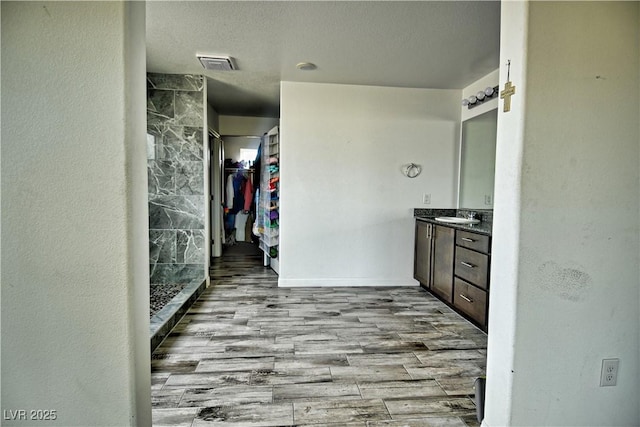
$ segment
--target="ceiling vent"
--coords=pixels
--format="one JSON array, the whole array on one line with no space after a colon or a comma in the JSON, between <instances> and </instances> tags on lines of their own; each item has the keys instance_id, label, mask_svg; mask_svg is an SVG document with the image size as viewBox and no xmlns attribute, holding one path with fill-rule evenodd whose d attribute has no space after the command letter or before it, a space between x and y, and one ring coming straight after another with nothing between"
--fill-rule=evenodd
<instances>
[{"instance_id":1,"label":"ceiling vent","mask_svg":"<svg viewBox=\"0 0 640 427\"><path fill-rule=\"evenodd\" d=\"M238 70L232 58L230 57L223 57L205 56L197 55L197 56L204 68L208 70L219 71L227 71Z\"/></svg>"}]
</instances>

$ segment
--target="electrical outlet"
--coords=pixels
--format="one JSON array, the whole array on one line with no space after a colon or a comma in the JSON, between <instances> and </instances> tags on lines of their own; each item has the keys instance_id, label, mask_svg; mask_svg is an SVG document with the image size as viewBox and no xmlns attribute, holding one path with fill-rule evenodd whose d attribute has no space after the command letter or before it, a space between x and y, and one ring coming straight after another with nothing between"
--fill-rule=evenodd
<instances>
[{"instance_id":1,"label":"electrical outlet","mask_svg":"<svg viewBox=\"0 0 640 427\"><path fill-rule=\"evenodd\" d=\"M490 195L485 195L484 198L484 204L487 205L491 205L492 203L492 196Z\"/></svg>"},{"instance_id":2,"label":"electrical outlet","mask_svg":"<svg viewBox=\"0 0 640 427\"><path fill-rule=\"evenodd\" d=\"M617 383L617 378L619 363L619 359L603 359L602 364L600 387L609 386L615 386Z\"/></svg>"},{"instance_id":3,"label":"electrical outlet","mask_svg":"<svg viewBox=\"0 0 640 427\"><path fill-rule=\"evenodd\" d=\"M425 193L424 195L423 193L423 204L431 204L431 194L429 194Z\"/></svg>"}]
</instances>

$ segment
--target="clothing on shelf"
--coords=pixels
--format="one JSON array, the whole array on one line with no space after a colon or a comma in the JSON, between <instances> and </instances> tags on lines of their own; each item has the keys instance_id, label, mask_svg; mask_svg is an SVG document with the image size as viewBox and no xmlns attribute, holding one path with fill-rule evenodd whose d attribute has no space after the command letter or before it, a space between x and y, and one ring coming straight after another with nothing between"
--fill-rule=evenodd
<instances>
[{"instance_id":1,"label":"clothing on shelf","mask_svg":"<svg viewBox=\"0 0 640 427\"><path fill-rule=\"evenodd\" d=\"M244 197L244 203L243 210L248 213L251 209L253 198L253 184L251 178L251 176L249 175L243 185L244 185L243 195Z\"/></svg>"},{"instance_id":2,"label":"clothing on shelf","mask_svg":"<svg viewBox=\"0 0 640 427\"><path fill-rule=\"evenodd\" d=\"M255 221L255 217L254 213L250 210L245 226L245 232L244 241L247 242L251 242L254 240L252 231L253 225Z\"/></svg>"},{"instance_id":3,"label":"clothing on shelf","mask_svg":"<svg viewBox=\"0 0 640 427\"><path fill-rule=\"evenodd\" d=\"M224 222L225 226L225 231L229 231L235 229L235 225L236 215L235 213L226 213Z\"/></svg>"},{"instance_id":4,"label":"clothing on shelf","mask_svg":"<svg viewBox=\"0 0 640 427\"><path fill-rule=\"evenodd\" d=\"M234 194L233 201L230 213L238 213L243 209L244 205L244 199L243 188L246 183L246 178L241 172L237 172L233 175L233 186Z\"/></svg>"},{"instance_id":5,"label":"clothing on shelf","mask_svg":"<svg viewBox=\"0 0 640 427\"><path fill-rule=\"evenodd\" d=\"M233 177L234 176L230 175L227 177L226 186L226 203L225 205L227 209L231 210L233 206L234 194Z\"/></svg>"},{"instance_id":6,"label":"clothing on shelf","mask_svg":"<svg viewBox=\"0 0 640 427\"><path fill-rule=\"evenodd\" d=\"M243 162L234 162L230 159L226 159L224 171L225 187L224 214L225 244L230 245L235 244L236 240L241 241L251 241L251 235L247 236L246 227L251 227L251 224L247 225L249 214L253 208L254 203L253 198L254 189L252 176L254 173L254 169L246 169Z\"/></svg>"},{"instance_id":7,"label":"clothing on shelf","mask_svg":"<svg viewBox=\"0 0 640 427\"><path fill-rule=\"evenodd\" d=\"M246 212L252 210L254 189L253 178L254 170L234 167L242 164L234 163L228 158L225 162L226 188L225 201L224 205L230 213L237 213L241 211Z\"/></svg>"},{"instance_id":8,"label":"clothing on shelf","mask_svg":"<svg viewBox=\"0 0 640 427\"><path fill-rule=\"evenodd\" d=\"M241 241L239 242L245 241L245 234L246 224L248 220L249 215L239 211L236 215L235 228L236 232L235 233L235 237L236 241Z\"/></svg>"}]
</instances>

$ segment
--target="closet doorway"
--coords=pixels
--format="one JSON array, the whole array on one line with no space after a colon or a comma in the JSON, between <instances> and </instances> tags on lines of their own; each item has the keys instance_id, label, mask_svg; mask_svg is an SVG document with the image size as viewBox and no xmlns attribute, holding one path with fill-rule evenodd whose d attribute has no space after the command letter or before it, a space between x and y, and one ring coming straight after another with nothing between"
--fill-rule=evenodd
<instances>
[{"instance_id":1,"label":"closet doorway","mask_svg":"<svg viewBox=\"0 0 640 427\"><path fill-rule=\"evenodd\" d=\"M212 178L212 195L211 199L212 225L212 258L217 258L228 254L249 255L260 254L259 239L253 232L257 212L256 193L256 159L259 154L259 148L262 137L253 135L241 136L223 135L214 139L211 152Z\"/></svg>"}]
</instances>

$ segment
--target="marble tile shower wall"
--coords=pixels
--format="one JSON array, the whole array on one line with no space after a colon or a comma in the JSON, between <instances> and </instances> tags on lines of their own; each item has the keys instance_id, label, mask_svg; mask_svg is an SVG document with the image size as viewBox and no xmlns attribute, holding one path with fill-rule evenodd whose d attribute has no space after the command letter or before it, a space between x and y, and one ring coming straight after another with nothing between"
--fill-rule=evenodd
<instances>
[{"instance_id":1,"label":"marble tile shower wall","mask_svg":"<svg viewBox=\"0 0 640 427\"><path fill-rule=\"evenodd\" d=\"M205 276L205 235L203 139L204 113L204 81L202 76L192 75L173 75L149 73L147 77L147 141L149 209L150 283L185 283Z\"/></svg>"}]
</instances>

